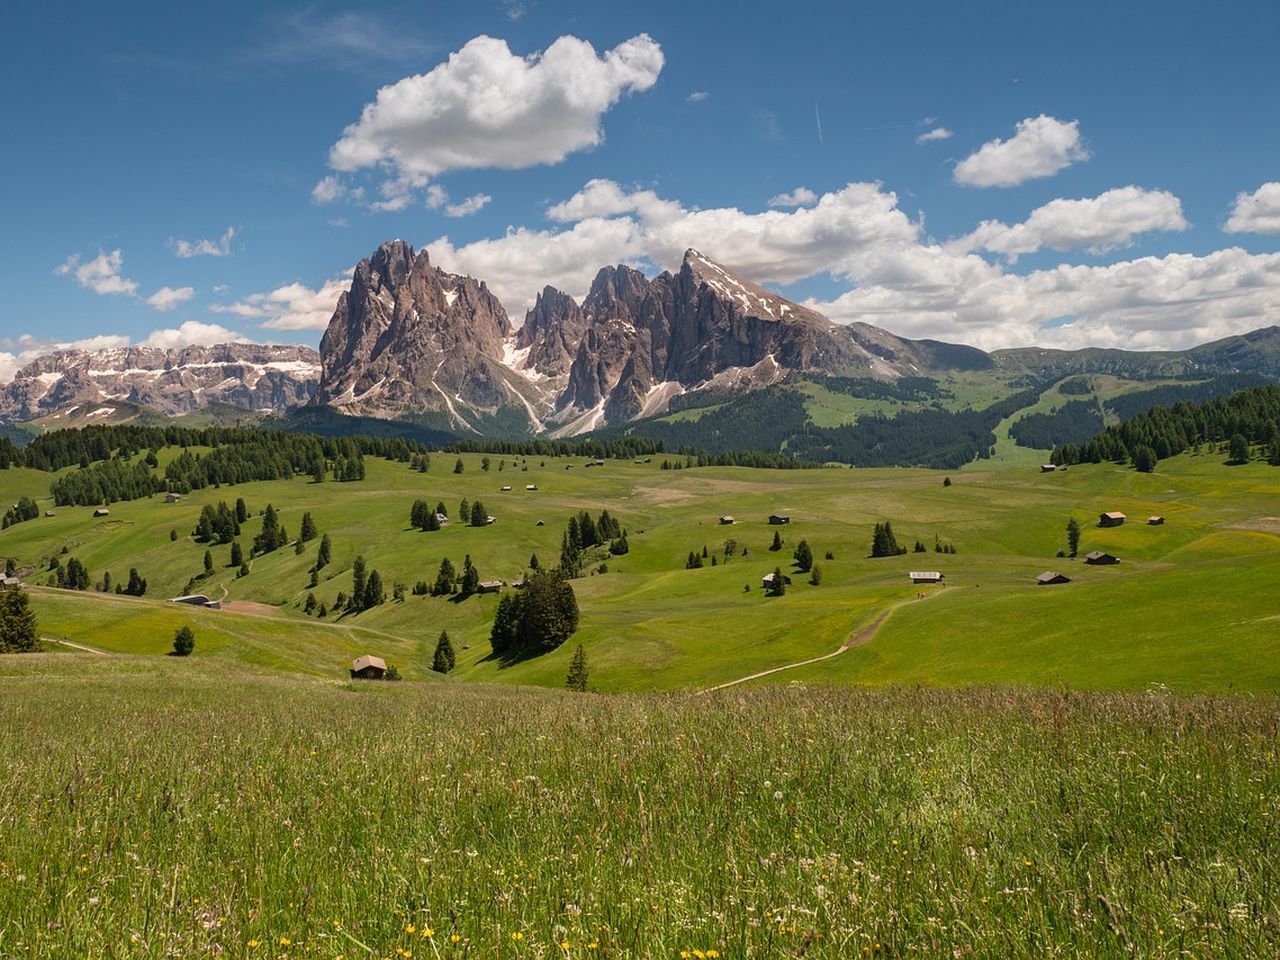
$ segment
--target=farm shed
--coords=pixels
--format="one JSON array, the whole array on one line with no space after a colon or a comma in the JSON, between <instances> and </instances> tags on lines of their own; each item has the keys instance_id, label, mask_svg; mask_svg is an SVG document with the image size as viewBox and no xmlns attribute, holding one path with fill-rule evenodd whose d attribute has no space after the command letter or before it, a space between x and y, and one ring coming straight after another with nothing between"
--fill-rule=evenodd
<instances>
[{"instance_id":1,"label":"farm shed","mask_svg":"<svg viewBox=\"0 0 1280 960\"><path fill-rule=\"evenodd\" d=\"M1048 473L1055 472L1057 468L1055 464L1043 464L1039 467L1042 473Z\"/></svg>"},{"instance_id":2,"label":"farm shed","mask_svg":"<svg viewBox=\"0 0 1280 960\"><path fill-rule=\"evenodd\" d=\"M719 518L719 525L732 525L736 522L734 517L726 515Z\"/></svg>"},{"instance_id":3,"label":"farm shed","mask_svg":"<svg viewBox=\"0 0 1280 960\"><path fill-rule=\"evenodd\" d=\"M94 510L93 515L95 518L100 517L107 517L110 513L109 509L105 508L99 508Z\"/></svg>"},{"instance_id":4,"label":"farm shed","mask_svg":"<svg viewBox=\"0 0 1280 960\"><path fill-rule=\"evenodd\" d=\"M379 680L384 678L387 668L385 661L381 658L369 655L364 655L353 660L350 675L352 679L370 679Z\"/></svg>"},{"instance_id":5,"label":"farm shed","mask_svg":"<svg viewBox=\"0 0 1280 960\"><path fill-rule=\"evenodd\" d=\"M936 571L915 571L908 574L914 584L922 584L939 583L945 579L944 573Z\"/></svg>"},{"instance_id":6,"label":"farm shed","mask_svg":"<svg viewBox=\"0 0 1280 960\"><path fill-rule=\"evenodd\" d=\"M1125 513L1115 511L1105 512L1100 515L1099 524L1100 527L1113 527L1122 525L1127 520Z\"/></svg>"},{"instance_id":7,"label":"farm shed","mask_svg":"<svg viewBox=\"0 0 1280 960\"><path fill-rule=\"evenodd\" d=\"M56 515L55 511L51 510L46 510L44 513L44 517L49 518L55 517Z\"/></svg>"},{"instance_id":8,"label":"farm shed","mask_svg":"<svg viewBox=\"0 0 1280 960\"><path fill-rule=\"evenodd\" d=\"M1049 571L1037 576L1036 581L1038 585L1049 585L1071 583L1070 579L1061 573Z\"/></svg>"},{"instance_id":9,"label":"farm shed","mask_svg":"<svg viewBox=\"0 0 1280 960\"><path fill-rule=\"evenodd\" d=\"M446 515L441 513L436 513L436 519L438 523L441 527L447 526L449 523L449 519Z\"/></svg>"},{"instance_id":10,"label":"farm shed","mask_svg":"<svg viewBox=\"0 0 1280 960\"><path fill-rule=\"evenodd\" d=\"M0 587L22 587L22 581L15 576L0 575Z\"/></svg>"},{"instance_id":11,"label":"farm shed","mask_svg":"<svg viewBox=\"0 0 1280 960\"><path fill-rule=\"evenodd\" d=\"M769 525L785 525L790 523L791 519L789 515L780 515L774 514L769 516L768 521Z\"/></svg>"},{"instance_id":12,"label":"farm shed","mask_svg":"<svg viewBox=\"0 0 1280 960\"><path fill-rule=\"evenodd\" d=\"M502 581L492 580L479 581L478 588L478 593L498 593L502 585Z\"/></svg>"},{"instance_id":13,"label":"farm shed","mask_svg":"<svg viewBox=\"0 0 1280 960\"><path fill-rule=\"evenodd\" d=\"M774 585L775 576L772 572L762 577L761 585L765 589L771 589ZM792 579L783 573L782 578L784 585L792 585Z\"/></svg>"},{"instance_id":14,"label":"farm shed","mask_svg":"<svg viewBox=\"0 0 1280 960\"><path fill-rule=\"evenodd\" d=\"M1149 517L1147 521L1148 525L1156 526L1165 524L1165 520L1163 516L1155 515Z\"/></svg>"},{"instance_id":15,"label":"farm shed","mask_svg":"<svg viewBox=\"0 0 1280 960\"><path fill-rule=\"evenodd\" d=\"M182 495L175 493L170 493L166 495L164 503L171 504L179 502L183 499Z\"/></svg>"},{"instance_id":16,"label":"farm shed","mask_svg":"<svg viewBox=\"0 0 1280 960\"><path fill-rule=\"evenodd\" d=\"M1095 550L1085 555L1085 563L1092 565L1107 565L1120 563L1119 558L1111 554L1101 551Z\"/></svg>"},{"instance_id":17,"label":"farm shed","mask_svg":"<svg viewBox=\"0 0 1280 960\"><path fill-rule=\"evenodd\" d=\"M537 483L526 484L525 491L536 491L539 489Z\"/></svg>"}]
</instances>

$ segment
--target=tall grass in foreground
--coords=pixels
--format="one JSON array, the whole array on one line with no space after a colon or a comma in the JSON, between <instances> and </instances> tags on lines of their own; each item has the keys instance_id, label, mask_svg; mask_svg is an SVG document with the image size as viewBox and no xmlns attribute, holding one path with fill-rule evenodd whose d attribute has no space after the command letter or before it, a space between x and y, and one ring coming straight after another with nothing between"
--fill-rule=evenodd
<instances>
[{"instance_id":1,"label":"tall grass in foreground","mask_svg":"<svg viewBox=\"0 0 1280 960\"><path fill-rule=\"evenodd\" d=\"M79 657L30 657L0 678L0 957L785 957L924 956L929 957L1276 956L1280 949L1280 703L1274 700L975 691L735 690L712 696L601 697L436 685L334 685L202 672L182 664L59 667Z\"/></svg>"}]
</instances>

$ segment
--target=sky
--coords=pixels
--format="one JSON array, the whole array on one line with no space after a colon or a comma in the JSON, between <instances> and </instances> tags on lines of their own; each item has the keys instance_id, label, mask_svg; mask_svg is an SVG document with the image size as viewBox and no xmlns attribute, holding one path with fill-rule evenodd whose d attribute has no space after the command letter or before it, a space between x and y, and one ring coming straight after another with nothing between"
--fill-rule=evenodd
<instances>
[{"instance_id":1,"label":"sky","mask_svg":"<svg viewBox=\"0 0 1280 960\"><path fill-rule=\"evenodd\" d=\"M93 4L72 1L55 17L30 4L5 13L10 44L0 65L6 146L0 151L0 383L34 355L63 346L181 345L239 340L317 344L353 266L386 239L406 238L444 268L486 280L516 323L546 283L582 297L599 266L624 262L653 273L676 268L689 246L841 322L868 321L899 334L980 345L1175 349L1280 322L1280 6L1273 2L1051 3L860 2L775 4L720 0L612 4L511 0L469 2Z\"/></svg>"}]
</instances>

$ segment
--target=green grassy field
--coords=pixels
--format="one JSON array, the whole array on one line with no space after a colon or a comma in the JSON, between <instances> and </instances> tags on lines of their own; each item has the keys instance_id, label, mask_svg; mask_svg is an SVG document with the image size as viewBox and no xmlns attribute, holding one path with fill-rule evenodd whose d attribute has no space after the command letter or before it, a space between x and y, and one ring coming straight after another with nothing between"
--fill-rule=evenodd
<instances>
[{"instance_id":1,"label":"green grassy field","mask_svg":"<svg viewBox=\"0 0 1280 960\"><path fill-rule=\"evenodd\" d=\"M1272 957L1280 948L1280 767L1275 763L1280 710L1274 698L1211 699L1164 693L1114 694L792 688L608 697L475 685L363 684L248 673L213 659L40 654L0 658L0 956L19 958L299 957L698 958L851 957Z\"/></svg>"},{"instance_id":2,"label":"green grassy field","mask_svg":"<svg viewBox=\"0 0 1280 960\"><path fill-rule=\"evenodd\" d=\"M401 464L370 459L365 482L314 484L302 478L202 491L172 505L154 499L114 504L105 520L74 506L0 532L0 556L15 555L37 586L50 559L65 549L99 578L108 569L119 583L136 566L150 584L146 599L36 588L31 592L44 634L116 653L162 654L178 625L189 622L197 630L196 658L337 678L357 651L383 655L408 678L427 677L436 636L447 628L460 656L453 680L560 686L576 643L586 647L594 690L701 689L834 651L891 606L895 613L869 641L838 657L768 679L869 683L1065 685L1091 689L1274 690L1280 687L1280 605L1272 585L1280 568L1280 471L1261 464L1227 468L1216 455L1174 457L1149 476L1106 463L1043 476L1032 466L986 464L955 472L946 488L938 471L892 469L781 471L729 467L673 471L627 461L587 470L584 460L528 459L526 469L480 470L480 456L464 456L465 473L452 474L453 457L440 454L424 476ZM509 666L489 658L487 639L498 597L410 598L352 616L320 620L301 613L316 543L297 556L290 547L257 559L244 579L228 566L229 545L212 547L216 571L193 588L239 609L209 612L167 604L201 569L205 547L189 537L202 505L241 496L255 514L271 502L292 535L306 509L333 541L333 558L314 593L329 606L350 584L350 562L360 553L390 584L432 581L444 555L460 566L469 553L484 578L518 579L535 551L545 566L556 564L564 524L579 509L610 510L628 530L631 554L607 559L608 571L573 581L583 613L579 633L559 651ZM497 524L421 533L408 527L409 506L416 497L443 501L456 515L459 499L481 499ZM815 588L801 574L781 599L763 596L759 578L779 564L789 571L792 548L807 538L824 576ZM1081 550L1106 549L1123 558L1117 567L1093 567L1057 557L1069 515L1085 523ZM929 552L876 560L866 558L873 524L888 518L905 545L923 540ZM0 474L4 499L47 494L49 474L14 469ZM713 567L685 570L690 550L722 556L726 538L737 540L739 555ZM782 552L769 552L771 511L791 514ZM906 572L919 568L944 571L946 588L913 587ZM1096 515L1112 508L1133 518L1121 529L1097 529ZM1038 587L1033 577L1052 568L1074 579L1068 586ZM933 553L935 537L958 548L955 555ZM247 548L260 522L252 517L240 539ZM1151 512L1168 517L1162 528L1144 525ZM716 523L722 513L739 518L731 528Z\"/></svg>"}]
</instances>

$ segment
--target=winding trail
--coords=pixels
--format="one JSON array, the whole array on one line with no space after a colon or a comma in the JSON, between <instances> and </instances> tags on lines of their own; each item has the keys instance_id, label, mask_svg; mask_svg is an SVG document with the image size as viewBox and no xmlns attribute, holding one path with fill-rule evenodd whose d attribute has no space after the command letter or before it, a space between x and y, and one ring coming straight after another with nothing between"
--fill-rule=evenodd
<instances>
[{"instance_id":1,"label":"winding trail","mask_svg":"<svg viewBox=\"0 0 1280 960\"><path fill-rule=\"evenodd\" d=\"M79 651L91 654L103 656L109 655L107 651L91 647L63 639L52 637L42 636L40 641L59 644Z\"/></svg>"},{"instance_id":2,"label":"winding trail","mask_svg":"<svg viewBox=\"0 0 1280 960\"><path fill-rule=\"evenodd\" d=\"M700 695L723 689L782 672L832 659L869 641L896 609L908 603L917 602L935 594L930 593L922 597L913 598L892 605L883 611L869 624L852 633L834 652L764 670L701 690Z\"/></svg>"}]
</instances>

